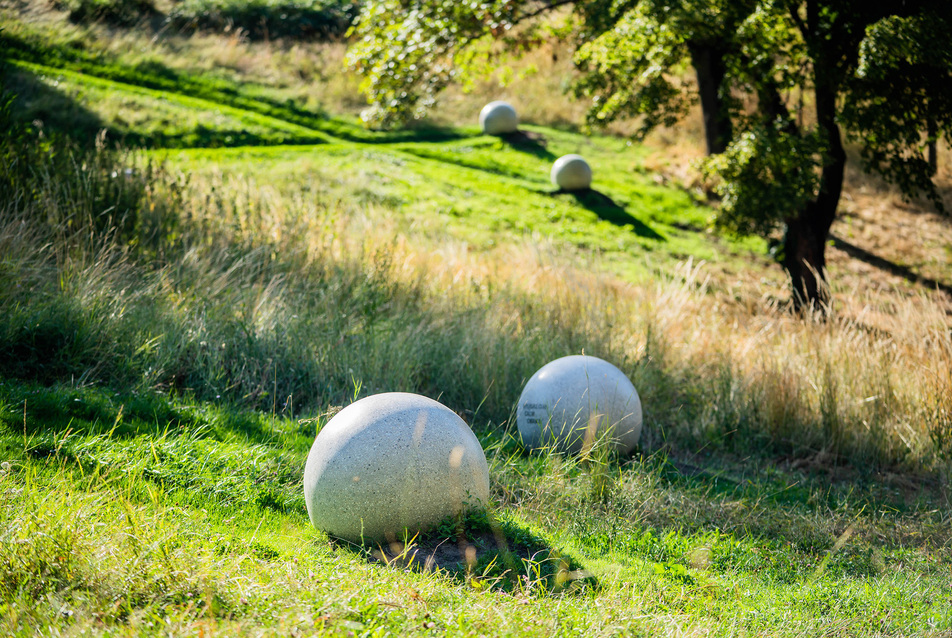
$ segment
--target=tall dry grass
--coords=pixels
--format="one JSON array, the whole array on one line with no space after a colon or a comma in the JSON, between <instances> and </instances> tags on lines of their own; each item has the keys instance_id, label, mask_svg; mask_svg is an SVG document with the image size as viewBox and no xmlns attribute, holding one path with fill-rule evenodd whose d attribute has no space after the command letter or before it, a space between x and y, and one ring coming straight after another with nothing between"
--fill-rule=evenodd
<instances>
[{"instance_id":1,"label":"tall dry grass","mask_svg":"<svg viewBox=\"0 0 952 638\"><path fill-rule=\"evenodd\" d=\"M5 374L38 379L68 378L77 383L118 383L302 414L353 399L354 392L415 391L438 397L471 420L506 424L525 378L551 358L583 351L615 362L632 378L643 397L646 414L645 450L669 447L689 451L709 446L743 453L761 451L798 456L816 455L857 465L934 469L952 455L952 336L945 307L927 293L892 292L887 303L854 290L835 290L838 312L830 319L799 319L763 294L758 281L722 283L706 264L684 263L677 272L659 273L655 284L636 285L614 280L529 237L485 253L396 224L385 210L328 200L306 190L281 190L248 177L194 176L187 186L174 176L156 173L141 209L166 220L128 226L166 234L146 242L120 234L90 234L99 243L84 243L44 231L26 209L4 216L0 236L3 255L3 342ZM39 181L53 199L76 197L42 172Z\"/></svg>"},{"instance_id":2,"label":"tall dry grass","mask_svg":"<svg viewBox=\"0 0 952 638\"><path fill-rule=\"evenodd\" d=\"M86 171L82 162L37 168L29 189L5 199L0 234L3 263L0 300L9 311L0 318L4 373L18 377L121 384L193 394L202 399L225 397L260 408L284 407L294 414L349 400L358 384L363 392L404 389L436 395L462 413L499 424L508 421L523 381L550 358L581 351L611 359L633 377L646 405L646 449L671 446L694 450L704 446L830 457L855 463L930 468L952 455L952 386L948 305L940 296L885 284L864 274L834 275L837 315L825 321L792 318L772 297L777 281L759 282L764 273L723 273L718 265L685 263L678 272L658 273L657 284L636 285L613 280L556 247L527 237L484 254L417 228L399 228L385 209L342 202L317 192L279 188L250 179L205 173L187 180L140 165L131 189L117 188L129 158L96 163L93 155ZM197 50L246 74L250 69L280 86L308 64L327 69L305 45L170 37L159 40L187 66ZM577 120L579 104L553 98L568 61L559 50L541 49L522 62L541 71L518 86L527 103L548 106L548 117ZM465 99L466 109L492 94L487 84ZM339 60L341 45L326 45L320 50ZM113 42L131 49L135 34ZM345 76L324 71L332 84ZM833 252L832 269L845 265Z\"/></svg>"}]
</instances>

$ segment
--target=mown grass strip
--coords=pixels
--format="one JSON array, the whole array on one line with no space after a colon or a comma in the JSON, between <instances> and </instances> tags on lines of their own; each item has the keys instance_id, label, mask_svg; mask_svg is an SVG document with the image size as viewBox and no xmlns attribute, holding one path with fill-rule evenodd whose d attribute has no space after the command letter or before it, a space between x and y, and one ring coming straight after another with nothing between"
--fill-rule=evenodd
<instances>
[{"instance_id":1,"label":"mown grass strip","mask_svg":"<svg viewBox=\"0 0 952 638\"><path fill-rule=\"evenodd\" d=\"M83 73L60 68L54 68L20 60L14 60L13 65L42 77L57 78L65 78L77 87L95 87L106 91L145 97L155 100L171 103L186 110L210 112L218 112L250 127L259 127L286 135L276 138L277 143L292 144L317 144L331 142L332 138L315 130L271 116L210 101L200 97L192 97L181 93L149 88L141 86L93 76Z\"/></svg>"},{"instance_id":2,"label":"mown grass strip","mask_svg":"<svg viewBox=\"0 0 952 638\"><path fill-rule=\"evenodd\" d=\"M657 267L670 268L677 261L688 257L745 266L762 243L715 238L703 230L708 209L696 205L686 193L653 184L648 177L634 170L639 161L637 151L618 152L611 143L598 139L588 140L588 151L598 165L604 164L601 177L612 189L581 194L558 193L548 180L549 160L523 153L494 138L478 135L451 143L422 143L387 146L325 145L314 152L302 147L268 147L182 150L165 155L172 165L198 173L211 169L246 175L253 164L255 178L290 193L301 188L300 175L307 175L307 182L334 197L390 209L436 233L447 233L479 251L537 235L579 252L580 259L598 258L599 267L633 280L645 279ZM549 134L552 153L568 153L578 144L579 137L534 127Z\"/></svg>"},{"instance_id":3,"label":"mown grass strip","mask_svg":"<svg viewBox=\"0 0 952 638\"><path fill-rule=\"evenodd\" d=\"M121 60L111 60L103 53L87 49L83 46L72 47L62 43L46 41L43 36L20 27L17 33L11 33L9 29L0 31L0 58L71 71L127 85L205 100L209 103L230 107L317 131L345 141L368 143L386 143L416 140L446 140L458 138L459 134L451 130L433 128L429 129L384 132L368 130L356 121L302 109L289 102L279 102L262 95L259 88L250 83L236 84L223 79L195 75L169 68L159 61L147 61L131 66L123 65Z\"/></svg>"}]
</instances>

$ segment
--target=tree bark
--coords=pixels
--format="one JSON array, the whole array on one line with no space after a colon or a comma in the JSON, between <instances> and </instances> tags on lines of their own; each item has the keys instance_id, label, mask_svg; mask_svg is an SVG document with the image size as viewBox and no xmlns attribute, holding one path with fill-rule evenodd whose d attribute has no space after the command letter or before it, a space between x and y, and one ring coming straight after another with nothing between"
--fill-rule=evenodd
<instances>
[{"instance_id":1,"label":"tree bark","mask_svg":"<svg viewBox=\"0 0 952 638\"><path fill-rule=\"evenodd\" d=\"M727 71L722 48L712 44L692 42L688 46L693 66L697 76L699 96L702 108L707 151L709 155L723 153L732 138L733 129L727 102L722 96L721 91Z\"/></svg>"},{"instance_id":2,"label":"tree bark","mask_svg":"<svg viewBox=\"0 0 952 638\"><path fill-rule=\"evenodd\" d=\"M935 176L938 167L937 148L937 139L938 135L937 126L935 118L930 116L927 122L928 149L927 153L928 157L927 161L931 172L931 176Z\"/></svg>"},{"instance_id":3,"label":"tree bark","mask_svg":"<svg viewBox=\"0 0 952 638\"><path fill-rule=\"evenodd\" d=\"M835 205L832 210L814 201L809 204L801 214L794 218L789 218L786 223L783 265L790 278L793 293L792 298L795 309L799 311L812 310L823 312L828 308L830 300L825 269L825 250L830 227L835 216Z\"/></svg>"},{"instance_id":4,"label":"tree bark","mask_svg":"<svg viewBox=\"0 0 952 638\"><path fill-rule=\"evenodd\" d=\"M822 131L826 134L828 147L822 170L818 195L797 216L786 220L783 266L790 276L795 309L802 311L808 309L823 311L828 308L830 300L825 271L825 250L831 226L835 220L845 172L846 156L839 129L833 118L821 118L818 123ZM825 101L817 94L818 111L821 102Z\"/></svg>"}]
</instances>

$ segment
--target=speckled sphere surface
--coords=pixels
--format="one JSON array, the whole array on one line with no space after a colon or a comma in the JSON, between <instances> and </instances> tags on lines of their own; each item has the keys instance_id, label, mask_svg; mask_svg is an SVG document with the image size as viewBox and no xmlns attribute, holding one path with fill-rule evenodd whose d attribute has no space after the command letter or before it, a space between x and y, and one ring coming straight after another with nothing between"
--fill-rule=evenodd
<instances>
[{"instance_id":1,"label":"speckled sphere surface","mask_svg":"<svg viewBox=\"0 0 952 638\"><path fill-rule=\"evenodd\" d=\"M566 191L583 190L591 187L592 179L592 170L586 160L577 154L569 154L558 158L552 166L550 177L553 184Z\"/></svg>"},{"instance_id":2,"label":"speckled sphere surface","mask_svg":"<svg viewBox=\"0 0 952 638\"><path fill-rule=\"evenodd\" d=\"M597 357L582 355L572 355L555 360L540 368L528 381L520 397L517 409L517 426L525 446L531 448L550 446L566 452L577 453L588 449L610 433L614 449L625 454L630 453L638 443L642 424L642 409L640 399L630 380L614 365Z\"/></svg>"},{"instance_id":3,"label":"speckled sphere surface","mask_svg":"<svg viewBox=\"0 0 952 638\"><path fill-rule=\"evenodd\" d=\"M304 487L307 510L313 526L333 536L354 542L400 540L407 531L411 536L468 507L483 507L489 502L489 466L480 444L466 423L452 411L432 399L409 393L385 393L366 397L346 407L331 419L316 437L308 456L304 474Z\"/></svg>"},{"instance_id":4,"label":"speckled sphere surface","mask_svg":"<svg viewBox=\"0 0 952 638\"><path fill-rule=\"evenodd\" d=\"M518 127L518 118L515 110L509 103L502 101L493 101L482 108L479 117L479 124L485 134L492 135L501 135L516 132Z\"/></svg>"}]
</instances>

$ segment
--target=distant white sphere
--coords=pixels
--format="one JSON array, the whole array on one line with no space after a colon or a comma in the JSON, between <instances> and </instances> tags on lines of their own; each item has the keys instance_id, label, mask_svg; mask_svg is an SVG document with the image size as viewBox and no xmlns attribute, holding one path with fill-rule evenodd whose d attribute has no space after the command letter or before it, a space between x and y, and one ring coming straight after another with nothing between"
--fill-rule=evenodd
<instances>
[{"instance_id":1,"label":"distant white sphere","mask_svg":"<svg viewBox=\"0 0 952 638\"><path fill-rule=\"evenodd\" d=\"M517 426L525 446L529 448L554 447L565 452L576 453L589 449L604 437L610 436L612 448L623 453L630 453L639 441L642 423L642 409L639 396L629 379L614 365L597 357L575 354L555 360L542 367L528 381L520 397L517 409Z\"/></svg>"},{"instance_id":2,"label":"distant white sphere","mask_svg":"<svg viewBox=\"0 0 952 638\"><path fill-rule=\"evenodd\" d=\"M348 406L335 415L318 434L309 453L304 473L304 489L307 509L312 525L330 535L354 542L390 540L400 540L406 532L411 536L465 509L486 507L489 497L489 472L485 455L476 437L464 421L452 411L432 399L409 393L385 393L367 397Z\"/></svg>"},{"instance_id":3,"label":"distant white sphere","mask_svg":"<svg viewBox=\"0 0 952 638\"><path fill-rule=\"evenodd\" d=\"M490 135L500 135L516 132L518 127L518 118L515 110L509 103L502 101L493 101L482 108L479 117L479 123L484 133Z\"/></svg>"},{"instance_id":4,"label":"distant white sphere","mask_svg":"<svg viewBox=\"0 0 952 638\"><path fill-rule=\"evenodd\" d=\"M550 177L553 184L567 191L581 190L590 188L592 181L592 170L586 160L577 154L568 154L557 159L552 166Z\"/></svg>"}]
</instances>

